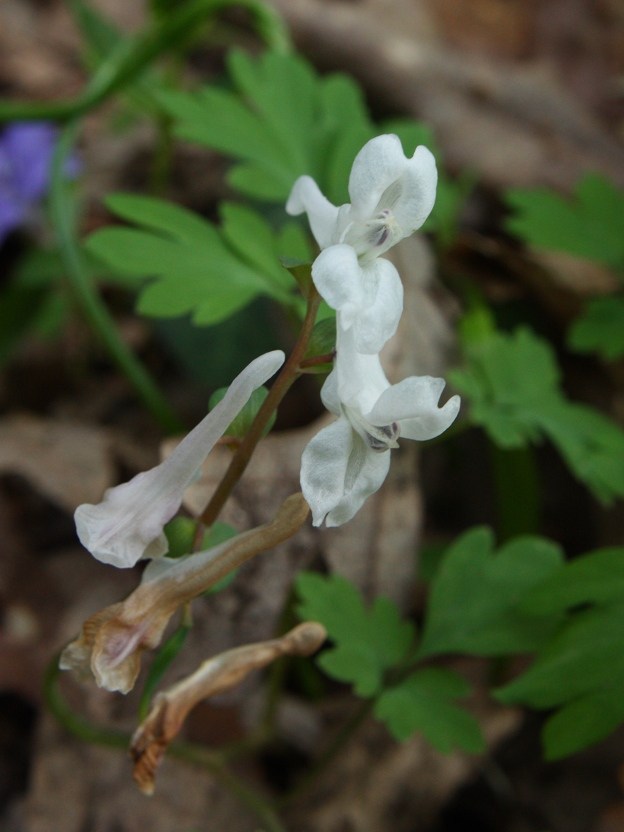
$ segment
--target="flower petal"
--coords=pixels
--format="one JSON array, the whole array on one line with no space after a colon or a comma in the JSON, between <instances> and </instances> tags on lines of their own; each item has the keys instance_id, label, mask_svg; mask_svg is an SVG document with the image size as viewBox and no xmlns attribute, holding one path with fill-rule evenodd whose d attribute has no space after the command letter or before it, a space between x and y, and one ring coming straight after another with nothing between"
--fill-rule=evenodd
<instances>
[{"instance_id":1,"label":"flower petal","mask_svg":"<svg viewBox=\"0 0 624 832\"><path fill-rule=\"evenodd\" d=\"M338 378L337 371L335 368L328 376L321 390L321 398L323 403L327 410L336 415L341 415L341 409L340 400L338 392Z\"/></svg>"},{"instance_id":2,"label":"flower petal","mask_svg":"<svg viewBox=\"0 0 624 832\"><path fill-rule=\"evenodd\" d=\"M332 204L321 192L317 184L311 176L301 176L295 181L286 204L286 211L291 215L307 214L311 230L317 242L322 250L332 245L332 239L336 226L339 209Z\"/></svg>"},{"instance_id":3,"label":"flower petal","mask_svg":"<svg viewBox=\"0 0 624 832\"><path fill-rule=\"evenodd\" d=\"M456 417L459 411L460 401L458 396L452 397L442 408L438 407L439 399L445 385L444 379L427 376L414 376L405 379L384 392L370 412L365 415L365 419L374 425L387 425L398 421L401 425L401 436L412 439L424 440L433 438L446 430Z\"/></svg>"},{"instance_id":4,"label":"flower petal","mask_svg":"<svg viewBox=\"0 0 624 832\"><path fill-rule=\"evenodd\" d=\"M343 317L343 324L347 329L355 318L362 303L362 270L358 262L357 254L351 246L346 244L339 244L330 247L321 252L314 262L312 268L312 277L318 291L329 306L341 312Z\"/></svg>"},{"instance_id":5,"label":"flower petal","mask_svg":"<svg viewBox=\"0 0 624 832\"><path fill-rule=\"evenodd\" d=\"M255 390L271 377L282 364L285 357L283 351L278 350L264 354L251 362L232 383L223 399L179 444L170 456L162 463L149 471L140 473L128 482L107 490L101 503L96 505L83 504L74 512L78 536L82 544L100 561L122 568L130 567L147 554L151 557L163 555L168 550L163 528L179 509L184 491L200 474L202 464L218 440Z\"/></svg>"},{"instance_id":6,"label":"flower petal","mask_svg":"<svg viewBox=\"0 0 624 832\"><path fill-rule=\"evenodd\" d=\"M343 498L345 479L354 437L358 439L346 417L342 416L322 430L309 442L302 455L301 474L301 485L303 496L311 508L314 526L320 526L327 513L336 507Z\"/></svg>"},{"instance_id":7,"label":"flower petal","mask_svg":"<svg viewBox=\"0 0 624 832\"><path fill-rule=\"evenodd\" d=\"M348 522L360 509L368 497L379 489L387 476L390 464L390 451L378 453L371 450L357 434L353 434L353 444L345 475L343 496L327 515L326 522L327 527L336 527Z\"/></svg>"},{"instance_id":8,"label":"flower petal","mask_svg":"<svg viewBox=\"0 0 624 832\"><path fill-rule=\"evenodd\" d=\"M16 122L7 126L2 137L2 142L12 166L14 187L21 198L31 201L37 200L45 193L49 180L52 157L58 130L53 123L45 122Z\"/></svg>"},{"instance_id":9,"label":"flower petal","mask_svg":"<svg viewBox=\"0 0 624 832\"><path fill-rule=\"evenodd\" d=\"M362 306L354 320L356 347L359 352L369 354L379 353L385 344L396 332L403 309L403 287L397 270L391 262L383 258L379 258L362 267Z\"/></svg>"},{"instance_id":10,"label":"flower petal","mask_svg":"<svg viewBox=\"0 0 624 832\"><path fill-rule=\"evenodd\" d=\"M391 208L396 221L403 230L403 235L408 236L421 226L430 214L435 202L438 176L435 159L432 153L424 146L419 146L410 160L399 182L400 188L397 198Z\"/></svg>"},{"instance_id":11,"label":"flower petal","mask_svg":"<svg viewBox=\"0 0 624 832\"><path fill-rule=\"evenodd\" d=\"M403 151L400 139L395 134L387 134L375 138L366 143L356 156L352 168L349 181L349 192L351 199L353 218L362 221L372 216L384 192L394 182L402 176L408 163Z\"/></svg>"},{"instance_id":12,"label":"flower petal","mask_svg":"<svg viewBox=\"0 0 624 832\"><path fill-rule=\"evenodd\" d=\"M340 314L337 329L337 352L335 361L336 393L339 405L340 401L347 406L356 409L362 414L369 412L386 389L390 386L383 371L378 355L364 354L357 350L354 328L345 331L340 325Z\"/></svg>"},{"instance_id":13,"label":"flower petal","mask_svg":"<svg viewBox=\"0 0 624 832\"><path fill-rule=\"evenodd\" d=\"M435 438L442 433L455 421L460 409L461 401L459 396L455 395L441 408L413 419L401 421L401 434L404 438L422 441Z\"/></svg>"}]
</instances>

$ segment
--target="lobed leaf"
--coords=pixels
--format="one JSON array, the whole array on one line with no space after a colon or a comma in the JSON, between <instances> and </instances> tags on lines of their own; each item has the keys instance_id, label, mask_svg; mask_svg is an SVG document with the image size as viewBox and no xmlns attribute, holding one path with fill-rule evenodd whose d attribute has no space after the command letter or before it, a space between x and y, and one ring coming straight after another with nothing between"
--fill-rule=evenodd
<instances>
[{"instance_id":1,"label":"lobed leaf","mask_svg":"<svg viewBox=\"0 0 624 832\"><path fill-rule=\"evenodd\" d=\"M549 611L542 615L526 615L520 603L529 591L560 570L563 562L562 552L557 545L542 538L530 536L518 537L495 552L493 532L487 527L479 527L465 533L449 548L432 580L423 633L418 655L422 658L440 654L457 652L485 656L492 656L533 651L543 644L560 621L560 616Z\"/></svg>"},{"instance_id":2,"label":"lobed leaf","mask_svg":"<svg viewBox=\"0 0 624 832\"><path fill-rule=\"evenodd\" d=\"M205 88L193 93L171 91L159 96L159 100L174 120L174 129L177 135L223 153L236 162L228 174L228 182L243 194L254 199L282 202L286 200L297 177L304 174L312 175L328 198L337 205L347 202L349 173L356 154L367 141L382 132L396 132L404 143L406 152L411 155L419 142L434 147L431 131L420 123L406 119L398 119L376 126L369 115L361 88L348 75L334 74L321 77L309 63L299 56L267 52L259 58L253 58L241 50L235 49L228 54L227 64L233 90Z\"/></svg>"},{"instance_id":3,"label":"lobed leaf","mask_svg":"<svg viewBox=\"0 0 624 832\"><path fill-rule=\"evenodd\" d=\"M595 352L606 361L612 361L624 357L624 296L620 295L601 298L596 298L590 301L581 315L575 320L568 333L568 344L572 350L583 353Z\"/></svg>"},{"instance_id":4,"label":"lobed leaf","mask_svg":"<svg viewBox=\"0 0 624 832\"><path fill-rule=\"evenodd\" d=\"M605 603L624 597L624 547L608 547L585 555L569 563L539 584L525 597L522 606L528 613L543 614L562 612L575 606L590 603Z\"/></svg>"},{"instance_id":5,"label":"lobed leaf","mask_svg":"<svg viewBox=\"0 0 624 832\"><path fill-rule=\"evenodd\" d=\"M547 758L555 759L577 751L604 738L624 720L624 598L620 597L616 602L582 611L570 617L560 630L540 652L534 664L521 676L494 693L500 702L526 704L539 708L551 708L560 706L560 710L546 722L543 737Z\"/></svg>"},{"instance_id":6,"label":"lobed leaf","mask_svg":"<svg viewBox=\"0 0 624 832\"><path fill-rule=\"evenodd\" d=\"M327 629L328 635L335 643L335 647L322 653L317 662L327 674L341 681L353 683L357 694L366 697L374 696L381 688L385 671L399 663L406 655L414 640L415 630L411 623L403 620L395 604L387 598L377 598L369 610L366 606L360 593L346 578L336 575L326 577L313 573L303 572L296 580L296 589L301 601L296 611L301 619L318 621Z\"/></svg>"},{"instance_id":7,"label":"lobed leaf","mask_svg":"<svg viewBox=\"0 0 624 832\"><path fill-rule=\"evenodd\" d=\"M496 332L466 347L468 362L466 367L449 373L452 383L471 401L470 420L484 428L495 443L504 448L520 448L548 437L558 449L575 475L606 505L624 494L624 432L612 421L590 407L569 401L560 389L559 373L554 353L549 344L526 328L520 328L512 334Z\"/></svg>"},{"instance_id":8,"label":"lobed leaf","mask_svg":"<svg viewBox=\"0 0 624 832\"><path fill-rule=\"evenodd\" d=\"M110 210L140 227L107 227L92 234L86 242L87 250L114 271L134 280L140 291L137 306L139 312L149 316L167 318L190 314L197 325L214 324L226 318L261 294L297 308L298 298L292 292L295 285L279 264L280 249L286 244L301 249L299 233L284 229L279 235L273 232L264 219L250 209L229 203L222 205L223 224L218 228L191 211L161 199L115 193L106 201Z\"/></svg>"},{"instance_id":9,"label":"lobed leaf","mask_svg":"<svg viewBox=\"0 0 624 832\"><path fill-rule=\"evenodd\" d=\"M534 247L557 250L605 264L616 269L624 269L624 193L602 175L588 174L577 183L573 200L568 200L546 188L510 190L506 196L507 202L516 212L506 222L508 229Z\"/></svg>"},{"instance_id":10,"label":"lobed leaf","mask_svg":"<svg viewBox=\"0 0 624 832\"><path fill-rule=\"evenodd\" d=\"M377 718L385 722L391 734L399 741L406 741L417 731L421 731L430 744L442 753L449 753L456 747L472 753L479 753L485 749L485 743L477 721L467 712L455 704L453 700L466 696L471 688L462 677L448 669L428 667L415 672L399 685L383 691L377 700L374 711Z\"/></svg>"}]
</instances>

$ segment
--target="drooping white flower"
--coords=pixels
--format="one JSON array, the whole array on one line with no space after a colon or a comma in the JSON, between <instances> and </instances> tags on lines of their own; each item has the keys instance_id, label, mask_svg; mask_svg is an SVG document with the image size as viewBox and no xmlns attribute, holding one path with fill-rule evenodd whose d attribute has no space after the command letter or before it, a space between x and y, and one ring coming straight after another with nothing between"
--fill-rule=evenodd
<instances>
[{"instance_id":1,"label":"drooping white flower","mask_svg":"<svg viewBox=\"0 0 624 832\"><path fill-rule=\"evenodd\" d=\"M336 366L324 384L321 395L325 406L339 418L316 435L307 446L302 457L301 478L302 491L312 511L314 525L319 526L325 519L327 526L340 526L354 516L368 497L379 489L386 477L390 463L390 449L397 447L399 437L423 441L436 437L450 426L459 412L460 396L454 396L441 408L437 405L446 382L442 378L411 376L392 386L386 378L377 355L364 355L356 351L352 332L339 332Z\"/></svg>"},{"instance_id":2,"label":"drooping white flower","mask_svg":"<svg viewBox=\"0 0 624 832\"><path fill-rule=\"evenodd\" d=\"M163 528L179 509L185 489L200 477L202 464L212 449L255 390L271 377L284 362L285 354L277 349L256 358L234 379L223 399L179 444L165 461L148 471L140 473L128 482L107 490L101 503L96 505L84 504L78 507L74 515L78 536L82 544L97 560L122 568L134 566L139 559L159 557L167 552L168 544Z\"/></svg>"},{"instance_id":3,"label":"drooping white flower","mask_svg":"<svg viewBox=\"0 0 624 832\"><path fill-rule=\"evenodd\" d=\"M392 134L380 136L369 141L355 157L349 180L350 203L337 208L327 200L311 177L303 176L296 180L285 208L292 215L307 213L311 229L322 251L313 264L312 277L321 296L339 313L338 324L345 329L354 328L357 351L367 354L377 353L396 330L403 306L403 289L395 266L379 256L421 226L431 211L435 200L437 173L434 157L427 148L419 145L412 158L405 158L399 137Z\"/></svg>"}]
</instances>

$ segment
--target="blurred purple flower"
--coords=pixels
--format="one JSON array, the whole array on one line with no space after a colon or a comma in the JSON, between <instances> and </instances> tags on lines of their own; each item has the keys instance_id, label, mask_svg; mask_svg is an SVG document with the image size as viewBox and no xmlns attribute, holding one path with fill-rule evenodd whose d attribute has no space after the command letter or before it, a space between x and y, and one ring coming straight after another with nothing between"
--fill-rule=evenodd
<instances>
[{"instance_id":1,"label":"blurred purple flower","mask_svg":"<svg viewBox=\"0 0 624 832\"><path fill-rule=\"evenodd\" d=\"M37 205L48 189L54 145L57 137L57 128L49 122L16 122L7 126L0 135L0 245L10 232L28 220ZM76 160L72 160L67 170L68 176L75 176L78 172Z\"/></svg>"}]
</instances>

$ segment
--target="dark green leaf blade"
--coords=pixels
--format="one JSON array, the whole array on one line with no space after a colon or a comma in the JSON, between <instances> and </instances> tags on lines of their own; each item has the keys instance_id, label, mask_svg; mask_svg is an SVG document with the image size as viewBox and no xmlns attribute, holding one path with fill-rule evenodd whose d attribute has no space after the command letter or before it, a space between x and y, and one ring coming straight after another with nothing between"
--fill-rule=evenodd
<instances>
[{"instance_id":1,"label":"dark green leaf blade","mask_svg":"<svg viewBox=\"0 0 624 832\"><path fill-rule=\"evenodd\" d=\"M414 673L399 685L382 692L375 706L375 717L385 722L392 735L399 741L404 741L420 730L430 744L443 753L449 753L456 747L471 753L481 753L486 746L478 724L469 713L455 704L453 700L468 695L470 688L462 677L450 670L441 668L425 668Z\"/></svg>"},{"instance_id":2,"label":"dark green leaf blade","mask_svg":"<svg viewBox=\"0 0 624 832\"><path fill-rule=\"evenodd\" d=\"M302 620L313 620L322 623L326 628L329 636L335 643L335 647L321 655L318 660L319 665L330 675L340 680L353 682L356 692L362 696L372 696L380 689L385 671L397 664L404 658L413 643L415 634L413 624L402 619L394 603L387 598L378 598L370 609L366 607L359 592L346 578L336 575L326 577L313 573L303 573L297 577L296 588L301 601L296 612Z\"/></svg>"},{"instance_id":3,"label":"dark green leaf blade","mask_svg":"<svg viewBox=\"0 0 624 832\"><path fill-rule=\"evenodd\" d=\"M599 262L618 269L624 268L624 192L619 190L608 180L597 174L588 174L577 183L574 200L568 200L547 189L512 190L507 193L507 201L516 213L507 220L507 228L536 248L553 249Z\"/></svg>"},{"instance_id":4,"label":"dark green leaf blade","mask_svg":"<svg viewBox=\"0 0 624 832\"><path fill-rule=\"evenodd\" d=\"M544 643L559 621L559 615L546 614L538 618L525 615L520 606L521 599L528 591L562 567L563 557L559 546L542 538L527 536L517 538L494 553L493 533L488 528L480 527L463 534L449 549L433 579L419 655L423 657L440 654L458 652L485 656L532 651Z\"/></svg>"},{"instance_id":5,"label":"dark green leaf blade","mask_svg":"<svg viewBox=\"0 0 624 832\"><path fill-rule=\"evenodd\" d=\"M582 353L595 352L606 361L612 361L624 357L624 295L596 298L590 301L580 317L575 320L568 333L568 345L574 350Z\"/></svg>"}]
</instances>

